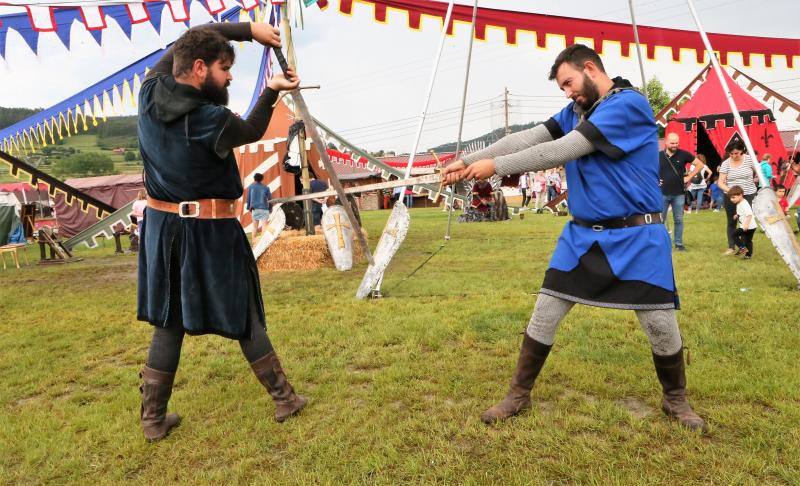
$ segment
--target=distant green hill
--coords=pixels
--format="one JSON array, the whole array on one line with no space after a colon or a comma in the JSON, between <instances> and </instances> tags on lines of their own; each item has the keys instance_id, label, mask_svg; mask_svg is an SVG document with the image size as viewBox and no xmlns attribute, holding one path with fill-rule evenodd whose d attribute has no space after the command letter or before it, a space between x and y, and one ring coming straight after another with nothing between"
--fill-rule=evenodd
<instances>
[{"instance_id":1,"label":"distant green hill","mask_svg":"<svg viewBox=\"0 0 800 486\"><path fill-rule=\"evenodd\" d=\"M29 109L31 108L12 108L0 107L0 129L2 129L12 125L42 110L41 108Z\"/></svg>"},{"instance_id":2,"label":"distant green hill","mask_svg":"<svg viewBox=\"0 0 800 486\"><path fill-rule=\"evenodd\" d=\"M57 141L55 145L49 145L20 158L60 179L86 175L78 173L71 173L63 163L70 156L83 153L93 153L106 155L111 159L114 165L113 173L141 173L142 167L138 147L137 116L107 118L106 122L98 122L97 127L89 125L89 130ZM14 124L37 113L40 109L14 108L0 107L0 129ZM8 172L5 164L0 164L0 182L17 181Z\"/></svg>"},{"instance_id":3,"label":"distant green hill","mask_svg":"<svg viewBox=\"0 0 800 486\"><path fill-rule=\"evenodd\" d=\"M485 146L487 146L495 142L504 136L505 136L505 128L500 128L487 133L481 136L468 140L462 142L462 150L467 147L476 142ZM438 153L455 151L456 147L456 142L451 142L429 149ZM513 133L531 128L543 122L536 122L519 125L511 125L509 128L512 134Z\"/></svg>"}]
</instances>

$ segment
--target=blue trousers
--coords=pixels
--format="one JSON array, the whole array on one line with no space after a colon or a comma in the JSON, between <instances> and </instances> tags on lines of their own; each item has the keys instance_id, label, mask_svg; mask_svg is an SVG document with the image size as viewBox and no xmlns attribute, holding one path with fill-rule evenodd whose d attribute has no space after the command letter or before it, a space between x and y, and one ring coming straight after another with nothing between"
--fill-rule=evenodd
<instances>
[{"instance_id":1,"label":"blue trousers","mask_svg":"<svg viewBox=\"0 0 800 486\"><path fill-rule=\"evenodd\" d=\"M683 234L683 218L684 212L685 196L682 194L673 196L663 195L664 206L662 214L662 219L666 225L668 210L670 206L672 206L674 229L673 233L675 246L683 246L683 242L682 238Z\"/></svg>"},{"instance_id":2,"label":"blue trousers","mask_svg":"<svg viewBox=\"0 0 800 486\"><path fill-rule=\"evenodd\" d=\"M692 189L691 193L695 207L695 211L699 211L702 207L703 200L705 189Z\"/></svg>"}]
</instances>

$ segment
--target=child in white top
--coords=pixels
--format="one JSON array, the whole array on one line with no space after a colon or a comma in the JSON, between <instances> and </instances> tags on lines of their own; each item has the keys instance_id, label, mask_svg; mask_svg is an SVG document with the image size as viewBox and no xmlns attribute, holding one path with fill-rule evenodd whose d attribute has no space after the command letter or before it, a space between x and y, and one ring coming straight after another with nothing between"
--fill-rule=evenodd
<instances>
[{"instance_id":1,"label":"child in white top","mask_svg":"<svg viewBox=\"0 0 800 486\"><path fill-rule=\"evenodd\" d=\"M737 228L734 233L734 239L737 249L736 255L743 255L745 259L751 259L753 251L753 245L752 240L757 226L754 214L751 206L748 201L744 198L744 192L741 186L731 186L728 192L728 195L732 203L736 204L736 214L734 218L737 222Z\"/></svg>"}]
</instances>

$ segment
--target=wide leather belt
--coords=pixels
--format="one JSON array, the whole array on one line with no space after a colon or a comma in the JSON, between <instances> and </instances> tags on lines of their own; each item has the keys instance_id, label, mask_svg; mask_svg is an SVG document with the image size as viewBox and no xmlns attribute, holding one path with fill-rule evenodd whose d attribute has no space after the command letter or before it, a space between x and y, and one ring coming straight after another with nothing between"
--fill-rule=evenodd
<instances>
[{"instance_id":1,"label":"wide leather belt","mask_svg":"<svg viewBox=\"0 0 800 486\"><path fill-rule=\"evenodd\" d=\"M185 201L178 203L166 202L147 197L148 207L160 211L168 212L176 214L183 218L210 219L215 219L236 218L236 204L237 200L219 199L201 199L194 201Z\"/></svg>"},{"instance_id":2,"label":"wide leather belt","mask_svg":"<svg viewBox=\"0 0 800 486\"><path fill-rule=\"evenodd\" d=\"M652 224L662 224L661 213L648 213L601 221L593 222L586 221L575 218L571 221L580 226L590 228L596 231L602 231L608 229L618 229L638 226Z\"/></svg>"}]
</instances>

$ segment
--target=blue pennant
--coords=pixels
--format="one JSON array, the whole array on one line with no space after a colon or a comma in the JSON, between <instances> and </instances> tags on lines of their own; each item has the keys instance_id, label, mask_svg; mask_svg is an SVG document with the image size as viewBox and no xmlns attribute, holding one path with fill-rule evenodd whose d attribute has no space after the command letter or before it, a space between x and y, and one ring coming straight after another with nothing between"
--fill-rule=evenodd
<instances>
[{"instance_id":1,"label":"blue pennant","mask_svg":"<svg viewBox=\"0 0 800 486\"><path fill-rule=\"evenodd\" d=\"M55 10L56 34L68 50L70 49L71 33L71 27L75 20L81 18L76 8L60 8Z\"/></svg>"},{"instance_id":2,"label":"blue pennant","mask_svg":"<svg viewBox=\"0 0 800 486\"><path fill-rule=\"evenodd\" d=\"M122 5L113 5L111 6L104 7L104 13L108 16L112 17L119 26L128 39L132 41L132 23L127 9Z\"/></svg>"}]
</instances>

